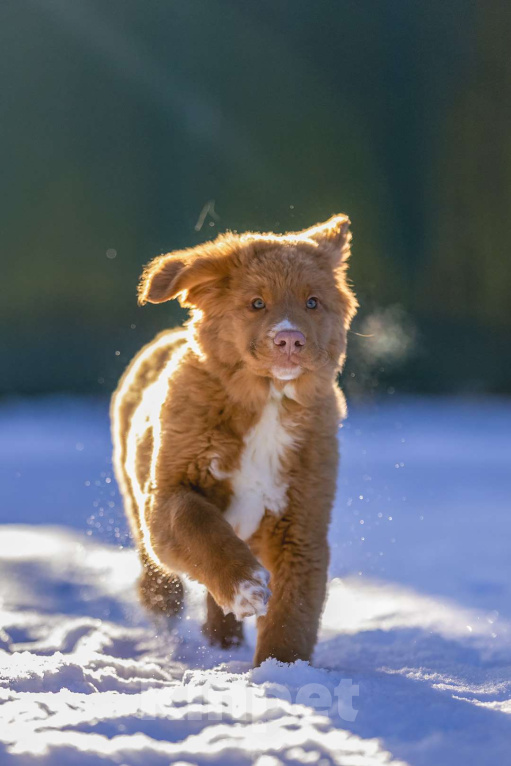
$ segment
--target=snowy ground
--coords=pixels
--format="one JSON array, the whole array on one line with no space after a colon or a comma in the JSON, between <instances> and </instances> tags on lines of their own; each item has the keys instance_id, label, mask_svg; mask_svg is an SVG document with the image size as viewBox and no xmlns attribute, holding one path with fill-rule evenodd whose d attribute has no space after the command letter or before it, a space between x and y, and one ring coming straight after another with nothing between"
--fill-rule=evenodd
<instances>
[{"instance_id":1,"label":"snowy ground","mask_svg":"<svg viewBox=\"0 0 511 766\"><path fill-rule=\"evenodd\" d=\"M371 766L402 763L420 766L476 766L510 763L511 734L511 513L511 403L404 400L352 411L342 434L343 462L331 535L332 552L331 581L314 667L267 662L257 670L250 669L250 647L224 654L204 647L200 633L202 593L190 585L186 616L176 624L150 623L138 608L133 590L139 566L129 543L111 472L106 405L93 401L47 400L3 404L0 416L0 764L92 765L215 764L222 766L301 764Z\"/></svg>"}]
</instances>

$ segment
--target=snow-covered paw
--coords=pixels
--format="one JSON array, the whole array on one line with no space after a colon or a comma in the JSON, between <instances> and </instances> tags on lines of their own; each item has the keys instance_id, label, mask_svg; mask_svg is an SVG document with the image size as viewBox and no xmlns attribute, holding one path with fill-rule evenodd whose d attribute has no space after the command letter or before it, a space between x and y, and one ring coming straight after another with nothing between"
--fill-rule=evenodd
<instances>
[{"instance_id":1,"label":"snow-covered paw","mask_svg":"<svg viewBox=\"0 0 511 766\"><path fill-rule=\"evenodd\" d=\"M234 596L230 604L224 610L225 614L232 612L238 621L253 615L260 616L266 615L267 607L271 592L268 587L270 576L269 572L262 567L255 571L251 579L243 580L237 585Z\"/></svg>"}]
</instances>

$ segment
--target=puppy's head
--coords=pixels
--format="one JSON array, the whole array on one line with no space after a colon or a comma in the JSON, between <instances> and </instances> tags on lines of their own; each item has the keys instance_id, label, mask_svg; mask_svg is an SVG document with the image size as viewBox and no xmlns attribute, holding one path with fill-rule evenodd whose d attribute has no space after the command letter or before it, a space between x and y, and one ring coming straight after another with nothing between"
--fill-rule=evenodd
<instances>
[{"instance_id":1,"label":"puppy's head","mask_svg":"<svg viewBox=\"0 0 511 766\"><path fill-rule=\"evenodd\" d=\"M159 303L178 297L183 305L195 310L194 324L201 349L206 356L227 367L249 371L258 376L284 381L332 373L343 361L346 349L346 334L357 307L356 299L347 282L346 271L350 247L349 218L338 214L326 222L301 232L284 235L247 233L242 235L227 234L196 248L161 256L152 261L143 273L139 288L139 303Z\"/></svg>"}]
</instances>

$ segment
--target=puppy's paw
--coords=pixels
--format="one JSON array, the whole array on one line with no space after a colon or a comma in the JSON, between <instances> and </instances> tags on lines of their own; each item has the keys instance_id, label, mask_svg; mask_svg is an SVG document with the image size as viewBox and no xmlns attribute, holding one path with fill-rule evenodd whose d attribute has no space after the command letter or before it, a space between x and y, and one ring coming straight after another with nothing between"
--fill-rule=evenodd
<instances>
[{"instance_id":1,"label":"puppy's paw","mask_svg":"<svg viewBox=\"0 0 511 766\"><path fill-rule=\"evenodd\" d=\"M229 604L223 608L225 614L233 613L237 620L241 620L252 615L261 616L265 615L267 611L267 607L271 592L268 587L270 576L269 572L261 566L259 569L255 570L252 577L248 579L240 581L235 588L234 596Z\"/></svg>"}]
</instances>

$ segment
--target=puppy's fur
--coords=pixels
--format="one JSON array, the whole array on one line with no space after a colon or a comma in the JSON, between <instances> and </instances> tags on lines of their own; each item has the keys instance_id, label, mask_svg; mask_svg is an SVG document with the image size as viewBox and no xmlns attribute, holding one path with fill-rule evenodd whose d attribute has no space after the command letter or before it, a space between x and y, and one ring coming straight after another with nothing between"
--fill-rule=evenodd
<instances>
[{"instance_id":1,"label":"puppy's fur","mask_svg":"<svg viewBox=\"0 0 511 766\"><path fill-rule=\"evenodd\" d=\"M203 631L212 643L227 647L242 641L242 617L258 615L256 665L271 656L283 662L311 659L325 594L328 560L327 531L337 476L337 428L344 411L344 399L336 385L336 374L345 357L347 330L358 305L345 276L350 246L349 219L341 214L311 229L282 236L271 234L226 234L193 249L160 256L145 268L139 288L139 303L160 303L177 297L193 314L185 330L163 332L138 354L127 369L111 402L115 470L144 568L140 584L141 599L149 608L172 615L182 607L183 589L179 575L185 574L205 585L208 592L208 615Z\"/></svg>"}]
</instances>

